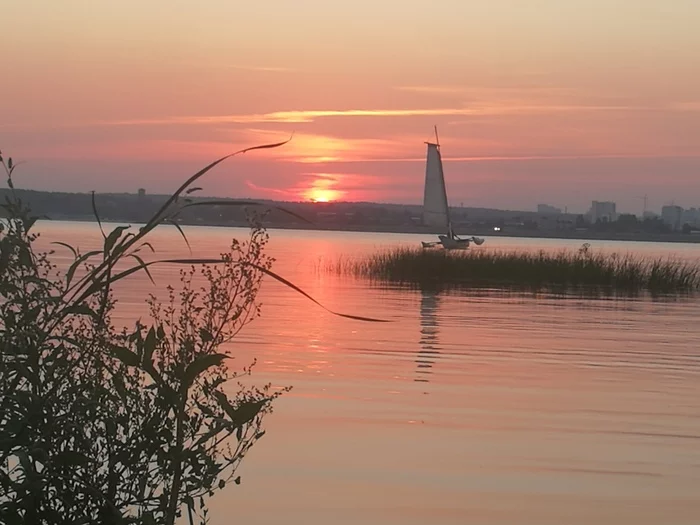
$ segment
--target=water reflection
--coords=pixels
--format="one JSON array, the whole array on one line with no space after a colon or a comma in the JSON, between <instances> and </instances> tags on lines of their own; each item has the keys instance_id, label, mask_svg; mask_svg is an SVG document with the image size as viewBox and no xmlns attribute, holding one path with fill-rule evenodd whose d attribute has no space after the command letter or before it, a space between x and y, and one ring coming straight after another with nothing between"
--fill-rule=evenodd
<instances>
[{"instance_id":1,"label":"water reflection","mask_svg":"<svg viewBox=\"0 0 700 525\"><path fill-rule=\"evenodd\" d=\"M273 231L270 252L278 261L274 269L335 310L393 319L391 324L365 324L335 319L275 282L263 284L263 316L243 331L232 350L240 365L259 359L251 382L295 387L280 399L266 425L270 431L242 465L242 485L227 487L212 502L212 523L228 523L235 510L242 523L451 525L456 523L606 525L654 525L662 523L700 523L698 439L700 432L700 328L697 299L593 295L495 288L422 291L309 274L316 248L323 253L372 253L384 245L421 242L418 235ZM103 245L95 224L58 223L42 224L44 248L54 239L80 245L84 250ZM193 251L200 257L217 256L233 236L246 237L245 229L187 227ZM144 292L152 289L146 275L125 280L117 298L129 325L142 314ZM163 229L154 236L154 245L162 258L189 257L176 229ZM682 249L688 257L700 257L700 245L630 244L623 245L654 255ZM497 238L501 249L530 245L558 251L574 241ZM177 269L162 266L153 272L159 287L178 282ZM325 239L333 240L332 249L318 246Z\"/></svg>"},{"instance_id":2,"label":"water reflection","mask_svg":"<svg viewBox=\"0 0 700 525\"><path fill-rule=\"evenodd\" d=\"M438 337L438 308L440 303L439 292L422 289L421 292L420 315L420 348L417 354L416 362L417 366L415 382L429 382L429 376L432 372L432 367L440 353Z\"/></svg>"}]
</instances>

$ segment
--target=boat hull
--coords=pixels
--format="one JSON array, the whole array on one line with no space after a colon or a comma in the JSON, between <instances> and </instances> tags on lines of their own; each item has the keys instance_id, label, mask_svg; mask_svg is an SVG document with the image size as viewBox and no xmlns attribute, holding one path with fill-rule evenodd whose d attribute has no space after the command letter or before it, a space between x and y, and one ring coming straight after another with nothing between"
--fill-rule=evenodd
<instances>
[{"instance_id":1,"label":"boat hull","mask_svg":"<svg viewBox=\"0 0 700 525\"><path fill-rule=\"evenodd\" d=\"M473 237L465 239L455 238L445 235L439 235L438 237L439 241L433 242L421 242L423 248L431 248L442 247L447 250L460 249L468 249L471 243L478 245L484 244L484 239Z\"/></svg>"},{"instance_id":2,"label":"boat hull","mask_svg":"<svg viewBox=\"0 0 700 525\"><path fill-rule=\"evenodd\" d=\"M468 249L472 239L457 239L444 235L439 235L440 244L446 249Z\"/></svg>"}]
</instances>

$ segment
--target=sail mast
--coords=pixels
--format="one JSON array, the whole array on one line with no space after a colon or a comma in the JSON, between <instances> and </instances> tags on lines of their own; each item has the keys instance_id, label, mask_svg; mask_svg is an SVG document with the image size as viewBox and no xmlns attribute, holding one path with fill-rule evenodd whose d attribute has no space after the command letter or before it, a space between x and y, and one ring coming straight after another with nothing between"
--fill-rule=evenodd
<instances>
[{"instance_id":1,"label":"sail mast","mask_svg":"<svg viewBox=\"0 0 700 525\"><path fill-rule=\"evenodd\" d=\"M444 180L444 173L441 156L439 153L440 149L439 138L437 126L436 124L434 127L436 142L436 144L438 151L440 166L440 171L442 175L442 183L444 190L445 198L445 211L447 223L448 234L452 237L454 236L451 221L449 209L449 204L447 198L446 184Z\"/></svg>"}]
</instances>

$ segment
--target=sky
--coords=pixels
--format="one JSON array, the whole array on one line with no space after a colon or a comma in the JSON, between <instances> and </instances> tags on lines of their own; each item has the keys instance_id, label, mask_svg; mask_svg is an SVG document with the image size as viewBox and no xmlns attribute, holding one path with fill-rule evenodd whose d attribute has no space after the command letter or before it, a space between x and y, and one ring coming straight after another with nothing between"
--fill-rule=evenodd
<instances>
[{"instance_id":1,"label":"sky","mask_svg":"<svg viewBox=\"0 0 700 525\"><path fill-rule=\"evenodd\" d=\"M228 161L202 179L205 195L293 200L332 200L422 203L426 144L438 126L450 204L528 210L543 202L578 212L587 211L591 200L615 200L619 211L641 213L646 194L650 210L672 203L687 207L700 205L700 0L436 0L432 3L414 0L268 0L261 2L158 0L2 0L0 39L0 151L20 162L15 183L24 188L67 191L169 192L196 170L220 156L248 146L293 138L284 148L252 152Z\"/></svg>"}]
</instances>

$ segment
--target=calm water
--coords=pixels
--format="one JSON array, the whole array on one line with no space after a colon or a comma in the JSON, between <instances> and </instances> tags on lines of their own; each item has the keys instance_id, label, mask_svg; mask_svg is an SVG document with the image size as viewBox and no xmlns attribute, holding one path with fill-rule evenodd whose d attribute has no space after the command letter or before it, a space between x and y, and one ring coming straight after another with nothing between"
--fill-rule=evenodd
<instances>
[{"instance_id":1,"label":"calm water","mask_svg":"<svg viewBox=\"0 0 700 525\"><path fill-rule=\"evenodd\" d=\"M255 380L294 387L267 420L267 435L254 447L241 468L242 482L212 500L213 523L270 524L490 524L563 524L700 524L700 299L624 300L506 294L488 291L440 295L378 287L317 272L319 261L348 257L399 244L416 244L425 237L412 235L283 231L273 230L268 251L278 259L273 269L294 281L332 310L391 319L392 323L372 324L337 318L272 281L266 281L262 290L263 316L246 328L232 349L241 364L256 358ZM119 319L129 323L144 312L143 296L178 280L172 267L155 270L156 289L143 277L135 277L119 289ZM101 246L95 224L42 222L43 242L61 239L86 249ZM591 242L593 249L700 259L700 245ZM196 256L213 256L226 249L232 236L247 237L246 230L190 227L186 228ZM577 249L583 241L492 238L481 248ZM152 238L160 256L187 256L187 249L175 229L165 228Z\"/></svg>"}]
</instances>

